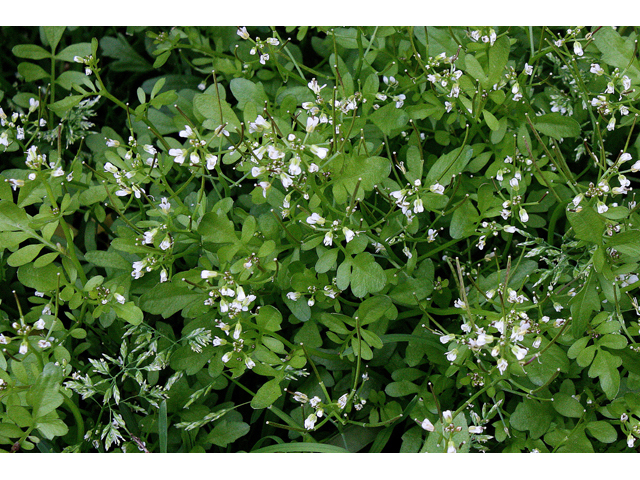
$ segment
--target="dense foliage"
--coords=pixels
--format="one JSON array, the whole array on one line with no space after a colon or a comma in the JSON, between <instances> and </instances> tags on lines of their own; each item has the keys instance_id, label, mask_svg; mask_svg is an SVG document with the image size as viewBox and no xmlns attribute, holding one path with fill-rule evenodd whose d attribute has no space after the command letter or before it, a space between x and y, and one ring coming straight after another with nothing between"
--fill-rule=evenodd
<instances>
[{"instance_id":1,"label":"dense foliage","mask_svg":"<svg viewBox=\"0 0 640 480\"><path fill-rule=\"evenodd\" d=\"M199 452L241 451L376 452L614 452L633 451L640 432L639 278L640 218L632 190L640 167L636 122L640 69L635 28L382 27L4 28L0 33L3 49L0 83L0 301L0 450Z\"/></svg>"}]
</instances>

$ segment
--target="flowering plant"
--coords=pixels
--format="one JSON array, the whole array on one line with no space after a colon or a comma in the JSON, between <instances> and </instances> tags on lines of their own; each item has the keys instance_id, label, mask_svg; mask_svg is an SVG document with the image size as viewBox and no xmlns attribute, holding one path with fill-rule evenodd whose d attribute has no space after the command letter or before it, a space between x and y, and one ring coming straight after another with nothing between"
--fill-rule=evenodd
<instances>
[{"instance_id":1,"label":"flowering plant","mask_svg":"<svg viewBox=\"0 0 640 480\"><path fill-rule=\"evenodd\" d=\"M640 167L636 122L640 65L634 51L636 33L629 28L351 27L258 27L128 28L126 37L115 28L43 27L31 30L31 43L16 44L8 28L0 33L4 44L13 46L0 87L0 276L7 287L0 292L0 443L3 450L184 452L188 451L613 452L630 450L640 436L640 355L637 296L640 219L632 190Z\"/></svg>"}]
</instances>

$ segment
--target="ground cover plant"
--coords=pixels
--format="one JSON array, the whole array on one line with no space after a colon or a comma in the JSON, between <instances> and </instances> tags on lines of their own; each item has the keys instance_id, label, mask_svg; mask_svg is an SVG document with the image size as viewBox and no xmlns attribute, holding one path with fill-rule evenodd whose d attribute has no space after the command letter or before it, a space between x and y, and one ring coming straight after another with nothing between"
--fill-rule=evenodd
<instances>
[{"instance_id":1,"label":"ground cover plant","mask_svg":"<svg viewBox=\"0 0 640 480\"><path fill-rule=\"evenodd\" d=\"M640 219L633 189L640 167L636 127L640 78L636 28L628 27L72 27L4 28L0 32L3 47L0 83L0 449L4 451L87 452L634 452L640 433L639 279Z\"/></svg>"}]
</instances>

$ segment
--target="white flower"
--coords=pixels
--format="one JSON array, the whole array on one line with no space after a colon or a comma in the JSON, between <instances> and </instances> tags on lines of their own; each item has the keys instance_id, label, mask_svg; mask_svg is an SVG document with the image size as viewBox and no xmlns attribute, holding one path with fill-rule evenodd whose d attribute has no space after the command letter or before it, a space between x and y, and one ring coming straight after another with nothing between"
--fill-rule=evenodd
<instances>
[{"instance_id":1,"label":"white flower","mask_svg":"<svg viewBox=\"0 0 640 480\"><path fill-rule=\"evenodd\" d=\"M400 108L403 106L405 98L407 97L403 94L398 94L400 95L394 96L392 97L393 101L397 102L395 104L396 108Z\"/></svg>"},{"instance_id":2,"label":"white flower","mask_svg":"<svg viewBox=\"0 0 640 480\"><path fill-rule=\"evenodd\" d=\"M438 183L434 183L436 184L430 186L429 189L432 192L438 194L443 194L444 192L444 186Z\"/></svg>"},{"instance_id":3,"label":"white flower","mask_svg":"<svg viewBox=\"0 0 640 480\"><path fill-rule=\"evenodd\" d=\"M268 53L264 53L260 55L259 62L263 65L265 65L267 60L269 60L270 56Z\"/></svg>"},{"instance_id":4,"label":"white flower","mask_svg":"<svg viewBox=\"0 0 640 480\"><path fill-rule=\"evenodd\" d=\"M594 63L591 64L590 72L599 76L604 74L605 73L603 68L598 64Z\"/></svg>"},{"instance_id":5,"label":"white flower","mask_svg":"<svg viewBox=\"0 0 640 480\"><path fill-rule=\"evenodd\" d=\"M209 170L213 170L217 164L218 160L217 156L212 154L208 154L205 156L206 164L206 168Z\"/></svg>"},{"instance_id":6,"label":"white flower","mask_svg":"<svg viewBox=\"0 0 640 480\"><path fill-rule=\"evenodd\" d=\"M26 354L28 350L28 345L26 343L22 343L19 349L19 353L22 354Z\"/></svg>"},{"instance_id":7,"label":"white flower","mask_svg":"<svg viewBox=\"0 0 640 480\"><path fill-rule=\"evenodd\" d=\"M607 125L607 130L609 131L613 131L615 128L616 120L613 116Z\"/></svg>"},{"instance_id":8,"label":"white flower","mask_svg":"<svg viewBox=\"0 0 640 480\"><path fill-rule=\"evenodd\" d=\"M317 396L315 396L309 400L309 403L312 408L316 408L321 402L321 399ZM321 416L320 414L319 416Z\"/></svg>"},{"instance_id":9,"label":"white flower","mask_svg":"<svg viewBox=\"0 0 640 480\"><path fill-rule=\"evenodd\" d=\"M632 160L632 158L631 154L625 152L625 153L622 154L619 159L618 162L621 163Z\"/></svg>"},{"instance_id":10,"label":"white flower","mask_svg":"<svg viewBox=\"0 0 640 480\"><path fill-rule=\"evenodd\" d=\"M246 40L250 38L250 36L245 26L238 28L237 32L236 32L238 36L240 36L242 39Z\"/></svg>"},{"instance_id":11,"label":"white flower","mask_svg":"<svg viewBox=\"0 0 640 480\"><path fill-rule=\"evenodd\" d=\"M248 369L252 369L256 365L254 361L249 357L245 357L245 364Z\"/></svg>"},{"instance_id":12,"label":"white flower","mask_svg":"<svg viewBox=\"0 0 640 480\"><path fill-rule=\"evenodd\" d=\"M347 399L348 395L345 393L338 399L337 403L340 409L344 409L346 406Z\"/></svg>"},{"instance_id":13,"label":"white flower","mask_svg":"<svg viewBox=\"0 0 640 480\"><path fill-rule=\"evenodd\" d=\"M315 145L311 145L310 148L311 152L317 156L321 159L325 158L329 150L328 148L319 147Z\"/></svg>"},{"instance_id":14,"label":"white flower","mask_svg":"<svg viewBox=\"0 0 640 480\"><path fill-rule=\"evenodd\" d=\"M510 233L515 233L516 231L516 227L514 226L505 226L504 229L505 232Z\"/></svg>"},{"instance_id":15,"label":"white flower","mask_svg":"<svg viewBox=\"0 0 640 480\"><path fill-rule=\"evenodd\" d=\"M288 292L286 296L287 296L287 298L293 301L297 301L300 297L302 295L298 292Z\"/></svg>"},{"instance_id":16,"label":"white flower","mask_svg":"<svg viewBox=\"0 0 640 480\"><path fill-rule=\"evenodd\" d=\"M160 244L159 246L162 250L166 250L170 248L172 246L172 242L170 237L171 236L167 235Z\"/></svg>"},{"instance_id":17,"label":"white flower","mask_svg":"<svg viewBox=\"0 0 640 480\"><path fill-rule=\"evenodd\" d=\"M355 236L355 232L350 229L346 227L343 227L342 231L345 236L345 239L348 244Z\"/></svg>"},{"instance_id":18,"label":"white flower","mask_svg":"<svg viewBox=\"0 0 640 480\"><path fill-rule=\"evenodd\" d=\"M228 351L230 352L225 353L221 359L223 363L227 363L231 358L233 354L233 351Z\"/></svg>"},{"instance_id":19,"label":"white flower","mask_svg":"<svg viewBox=\"0 0 640 480\"><path fill-rule=\"evenodd\" d=\"M502 358L498 360L497 365L499 372L500 370L501 376L505 372L508 366L508 362L503 358Z\"/></svg>"},{"instance_id":20,"label":"white flower","mask_svg":"<svg viewBox=\"0 0 640 480\"><path fill-rule=\"evenodd\" d=\"M625 90L629 90L631 87L631 81L629 77L625 75L622 78L622 80L623 86Z\"/></svg>"},{"instance_id":21,"label":"white flower","mask_svg":"<svg viewBox=\"0 0 640 480\"><path fill-rule=\"evenodd\" d=\"M527 63L525 63L524 69L524 73L527 75L532 75L533 71L533 66L532 66Z\"/></svg>"},{"instance_id":22,"label":"white flower","mask_svg":"<svg viewBox=\"0 0 640 480\"><path fill-rule=\"evenodd\" d=\"M446 353L446 357L448 361L452 362L456 360L458 351L456 350L458 349L453 349L447 352Z\"/></svg>"},{"instance_id":23,"label":"white flower","mask_svg":"<svg viewBox=\"0 0 640 480\"><path fill-rule=\"evenodd\" d=\"M195 139L197 135L189 125L185 125L185 129L179 132L179 136L183 138L186 138Z\"/></svg>"},{"instance_id":24,"label":"white flower","mask_svg":"<svg viewBox=\"0 0 640 480\"><path fill-rule=\"evenodd\" d=\"M107 139L106 143L107 147L116 147L120 146L120 142L117 140L111 139Z\"/></svg>"},{"instance_id":25,"label":"white flower","mask_svg":"<svg viewBox=\"0 0 640 480\"><path fill-rule=\"evenodd\" d=\"M39 106L39 101L34 98L30 98L29 101L29 112L34 112Z\"/></svg>"},{"instance_id":26,"label":"white flower","mask_svg":"<svg viewBox=\"0 0 640 480\"><path fill-rule=\"evenodd\" d=\"M448 335L443 335L439 337L440 342L443 344L445 344L449 342L455 338L455 336L451 334L446 334Z\"/></svg>"},{"instance_id":27,"label":"white flower","mask_svg":"<svg viewBox=\"0 0 640 480\"><path fill-rule=\"evenodd\" d=\"M481 426L477 426L473 425L475 426L469 426L468 430L470 434L482 434L484 429L485 428Z\"/></svg>"},{"instance_id":28,"label":"white flower","mask_svg":"<svg viewBox=\"0 0 640 480\"><path fill-rule=\"evenodd\" d=\"M171 208L171 204L170 203L166 197L162 197L159 207L165 214L168 214Z\"/></svg>"},{"instance_id":29,"label":"white flower","mask_svg":"<svg viewBox=\"0 0 640 480\"><path fill-rule=\"evenodd\" d=\"M216 271L205 270L201 271L201 278L203 279L214 278L218 276L218 272Z\"/></svg>"},{"instance_id":30,"label":"white flower","mask_svg":"<svg viewBox=\"0 0 640 480\"><path fill-rule=\"evenodd\" d=\"M529 219L529 215L528 214L524 208L520 208L519 212L519 216L522 223L526 223Z\"/></svg>"},{"instance_id":31,"label":"white flower","mask_svg":"<svg viewBox=\"0 0 640 480\"><path fill-rule=\"evenodd\" d=\"M425 418L420 424L423 429L430 432L433 432L435 428L433 424L428 420L430 419Z\"/></svg>"},{"instance_id":32,"label":"white flower","mask_svg":"<svg viewBox=\"0 0 640 480\"><path fill-rule=\"evenodd\" d=\"M634 436L630 433L627 438L627 444L629 448L633 448L636 440Z\"/></svg>"},{"instance_id":33,"label":"white flower","mask_svg":"<svg viewBox=\"0 0 640 480\"><path fill-rule=\"evenodd\" d=\"M146 152L152 155L155 155L157 152L156 148L152 145L144 145L143 148Z\"/></svg>"},{"instance_id":34,"label":"white flower","mask_svg":"<svg viewBox=\"0 0 640 480\"><path fill-rule=\"evenodd\" d=\"M414 201L414 212L416 213L420 213L424 211L423 201L419 198L415 200Z\"/></svg>"},{"instance_id":35,"label":"white flower","mask_svg":"<svg viewBox=\"0 0 640 480\"><path fill-rule=\"evenodd\" d=\"M630 167L631 171L635 173L636 172L640 171L640 160L638 160Z\"/></svg>"},{"instance_id":36,"label":"white flower","mask_svg":"<svg viewBox=\"0 0 640 480\"><path fill-rule=\"evenodd\" d=\"M295 176L299 175L303 172L302 171L300 166L301 160L300 156L295 155L291 158L288 170L289 174Z\"/></svg>"},{"instance_id":37,"label":"white flower","mask_svg":"<svg viewBox=\"0 0 640 480\"><path fill-rule=\"evenodd\" d=\"M326 246L331 246L333 242L333 233L330 231L325 233L325 238L324 236L323 244Z\"/></svg>"},{"instance_id":38,"label":"white flower","mask_svg":"<svg viewBox=\"0 0 640 480\"><path fill-rule=\"evenodd\" d=\"M324 225L325 221L326 221L323 217L316 213L312 213L312 215L308 217L306 221L310 224L313 225L315 224Z\"/></svg>"},{"instance_id":39,"label":"white flower","mask_svg":"<svg viewBox=\"0 0 640 480\"><path fill-rule=\"evenodd\" d=\"M308 168L308 172L310 173L314 173L319 171L319 167L317 164L313 163L311 163Z\"/></svg>"},{"instance_id":40,"label":"white flower","mask_svg":"<svg viewBox=\"0 0 640 480\"><path fill-rule=\"evenodd\" d=\"M126 300L126 298L122 295L118 293L116 293L115 292L114 297L119 304L124 304Z\"/></svg>"},{"instance_id":41,"label":"white flower","mask_svg":"<svg viewBox=\"0 0 640 480\"><path fill-rule=\"evenodd\" d=\"M597 204L597 209L598 213L602 214L608 211L608 206L601 201L598 201Z\"/></svg>"},{"instance_id":42,"label":"white flower","mask_svg":"<svg viewBox=\"0 0 640 480\"><path fill-rule=\"evenodd\" d=\"M255 121L250 123L249 128L249 133L260 132L261 132L266 129L267 130L271 128L271 124L267 121L260 115L259 114Z\"/></svg>"},{"instance_id":43,"label":"white flower","mask_svg":"<svg viewBox=\"0 0 640 480\"><path fill-rule=\"evenodd\" d=\"M318 85L317 81L314 77L308 84L308 86L317 96L323 88L326 87L326 84L321 86Z\"/></svg>"},{"instance_id":44,"label":"white flower","mask_svg":"<svg viewBox=\"0 0 640 480\"><path fill-rule=\"evenodd\" d=\"M454 302L454 307L457 308L465 308L466 306L465 302L464 302L460 299L456 299Z\"/></svg>"},{"instance_id":45,"label":"white flower","mask_svg":"<svg viewBox=\"0 0 640 480\"><path fill-rule=\"evenodd\" d=\"M310 133L314 131L315 127L317 126L319 122L319 118L317 117L308 117L306 123L306 132Z\"/></svg>"},{"instance_id":46,"label":"white flower","mask_svg":"<svg viewBox=\"0 0 640 480\"><path fill-rule=\"evenodd\" d=\"M183 149L170 149L169 151L169 155L175 157L174 160L175 163L182 164L184 163L187 152L187 150Z\"/></svg>"},{"instance_id":47,"label":"white flower","mask_svg":"<svg viewBox=\"0 0 640 480\"><path fill-rule=\"evenodd\" d=\"M51 342L48 341L44 339L42 339L38 341L38 346L43 349L51 347Z\"/></svg>"},{"instance_id":48,"label":"white flower","mask_svg":"<svg viewBox=\"0 0 640 480\"><path fill-rule=\"evenodd\" d=\"M304 423L304 427L308 430L313 430L316 422L317 418L316 414L311 413L305 420Z\"/></svg>"},{"instance_id":49,"label":"white flower","mask_svg":"<svg viewBox=\"0 0 640 480\"><path fill-rule=\"evenodd\" d=\"M408 259L410 259L412 258L412 254L411 251L408 246L405 246L402 251L406 255Z\"/></svg>"},{"instance_id":50,"label":"white flower","mask_svg":"<svg viewBox=\"0 0 640 480\"><path fill-rule=\"evenodd\" d=\"M511 347L511 352L515 355L518 360L523 360L526 355L528 351L528 349L515 345Z\"/></svg>"},{"instance_id":51,"label":"white flower","mask_svg":"<svg viewBox=\"0 0 640 480\"><path fill-rule=\"evenodd\" d=\"M580 42L575 42L574 45L574 51L575 55L579 56L583 56L584 53L581 45Z\"/></svg>"}]
</instances>

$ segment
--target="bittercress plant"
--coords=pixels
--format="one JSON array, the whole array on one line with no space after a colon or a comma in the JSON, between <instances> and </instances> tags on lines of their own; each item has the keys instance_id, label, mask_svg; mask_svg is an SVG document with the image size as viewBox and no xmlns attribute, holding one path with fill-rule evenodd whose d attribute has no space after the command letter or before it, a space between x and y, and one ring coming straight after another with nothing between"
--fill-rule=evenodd
<instances>
[{"instance_id":1,"label":"bittercress plant","mask_svg":"<svg viewBox=\"0 0 640 480\"><path fill-rule=\"evenodd\" d=\"M635 54L636 30L624 27L184 27L161 31L152 27L109 28L43 27L28 30L32 43L14 44L9 29L0 34L12 53L4 53L0 100L0 277L6 287L0 292L0 447L3 451L80 452L346 452L621 452L635 449L640 430L639 284L640 218L633 190L640 164L636 127L640 64Z\"/></svg>"}]
</instances>

